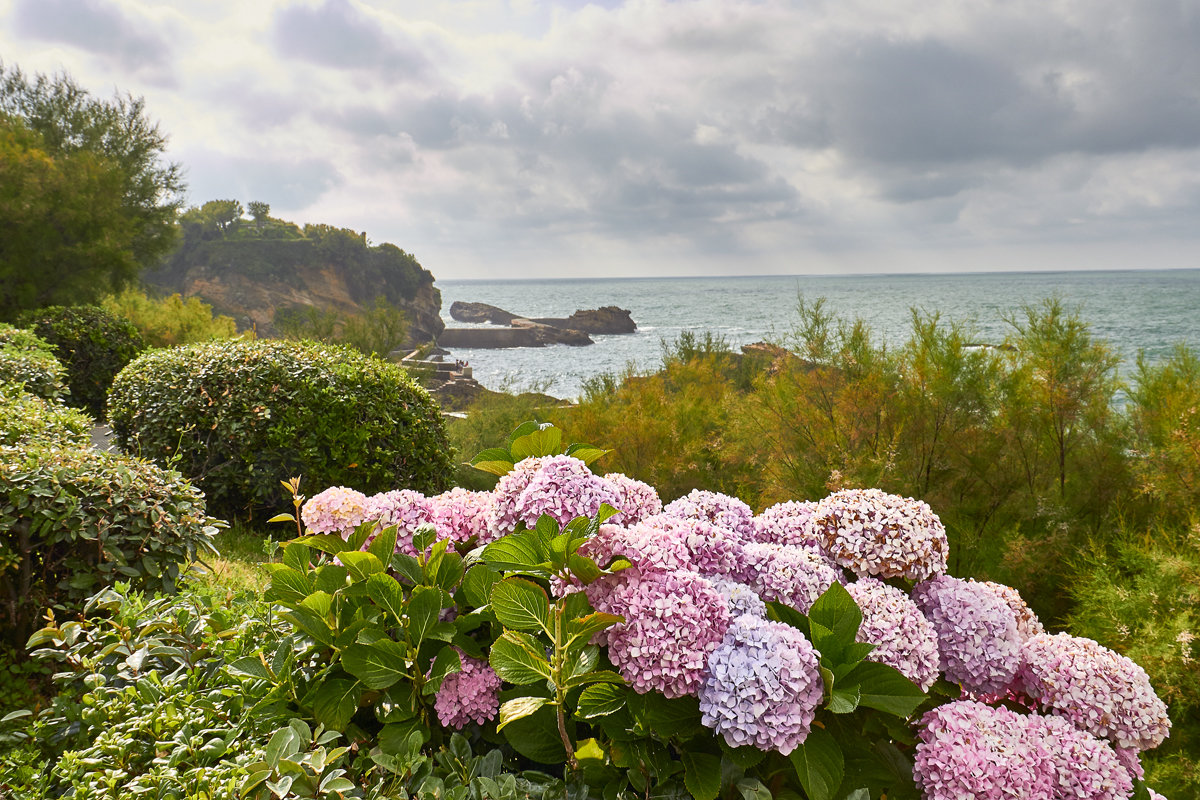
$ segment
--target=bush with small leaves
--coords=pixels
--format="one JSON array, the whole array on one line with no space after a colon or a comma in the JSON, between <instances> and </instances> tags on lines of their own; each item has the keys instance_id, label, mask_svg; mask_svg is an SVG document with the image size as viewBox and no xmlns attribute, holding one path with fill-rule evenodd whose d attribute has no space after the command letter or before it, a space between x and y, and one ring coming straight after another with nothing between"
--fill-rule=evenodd
<instances>
[{"instance_id":1,"label":"bush with small leaves","mask_svg":"<svg viewBox=\"0 0 1200 800\"><path fill-rule=\"evenodd\" d=\"M54 355L54 347L30 331L0 323L0 384L13 384L46 399L57 399L67 394L66 379L67 371Z\"/></svg>"},{"instance_id":2,"label":"bush with small leaves","mask_svg":"<svg viewBox=\"0 0 1200 800\"><path fill-rule=\"evenodd\" d=\"M90 445L90 434L93 422L86 414L22 390L14 385L0 383L0 446L23 447L38 444L44 444L83 448Z\"/></svg>"}]
</instances>

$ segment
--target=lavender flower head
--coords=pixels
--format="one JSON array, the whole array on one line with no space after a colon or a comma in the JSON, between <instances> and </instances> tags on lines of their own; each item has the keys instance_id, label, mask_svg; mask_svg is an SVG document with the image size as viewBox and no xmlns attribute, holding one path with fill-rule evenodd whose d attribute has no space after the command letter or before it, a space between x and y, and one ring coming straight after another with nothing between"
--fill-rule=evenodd
<instances>
[{"instance_id":1,"label":"lavender flower head","mask_svg":"<svg viewBox=\"0 0 1200 800\"><path fill-rule=\"evenodd\" d=\"M722 641L709 658L709 670L699 694L702 723L720 734L731 747L748 745L788 754L806 739L823 694L823 684L818 669L818 654L803 634L790 626L747 614L739 617L730 625Z\"/></svg>"},{"instance_id":2,"label":"lavender flower head","mask_svg":"<svg viewBox=\"0 0 1200 800\"><path fill-rule=\"evenodd\" d=\"M432 523L436 526L439 539L448 539L455 543L465 543L474 539L480 544L487 544L490 540L488 518L493 500L491 492L476 492L457 487L429 499Z\"/></svg>"},{"instance_id":3,"label":"lavender flower head","mask_svg":"<svg viewBox=\"0 0 1200 800\"><path fill-rule=\"evenodd\" d=\"M600 611L623 616L626 620L603 632L598 639L607 641L609 658L637 693L657 691L670 698L696 694L704 675L709 655L721 640L730 621L724 598L706 579L687 571L659 572L631 575L626 571L594 581L586 590L593 607Z\"/></svg>"},{"instance_id":4,"label":"lavender flower head","mask_svg":"<svg viewBox=\"0 0 1200 800\"><path fill-rule=\"evenodd\" d=\"M441 724L446 727L461 729L472 722L482 724L494 718L499 708L499 692L502 681L487 662L467 656L460 649L459 653L462 665L461 671L446 676L436 694L434 706Z\"/></svg>"},{"instance_id":5,"label":"lavender flower head","mask_svg":"<svg viewBox=\"0 0 1200 800\"><path fill-rule=\"evenodd\" d=\"M515 506L515 517L530 528L535 527L538 517L548 513L562 527L577 516L594 516L602 503L614 504L617 498L611 483L591 472L583 461L566 455L547 457L538 472L532 477L517 499Z\"/></svg>"},{"instance_id":6,"label":"lavender flower head","mask_svg":"<svg viewBox=\"0 0 1200 800\"><path fill-rule=\"evenodd\" d=\"M818 503L812 518L813 529L823 549L842 566L850 568L859 578L868 575L884 578L899 577L920 581L945 573L947 564L948 544L944 526L925 502L886 493L876 489L838 491Z\"/></svg>"},{"instance_id":7,"label":"lavender flower head","mask_svg":"<svg viewBox=\"0 0 1200 800\"><path fill-rule=\"evenodd\" d=\"M1171 724L1165 705L1156 695L1142 667L1092 640L1062 633L1054 635L1040 634L1025 642L1019 679L1027 695L1038 701L1053 714L1067 719L1076 727L1112 742L1116 747L1144 750L1156 747L1167 737Z\"/></svg>"},{"instance_id":8,"label":"lavender flower head","mask_svg":"<svg viewBox=\"0 0 1200 800\"><path fill-rule=\"evenodd\" d=\"M629 477L621 473L608 473L603 478L612 485L616 500L610 504L621 512L608 520L616 524L631 525L662 512L663 505L656 489L648 484Z\"/></svg>"},{"instance_id":9,"label":"lavender flower head","mask_svg":"<svg viewBox=\"0 0 1200 800\"><path fill-rule=\"evenodd\" d=\"M1017 590L1005 585L989 581L979 581L980 585L987 588L997 594L1009 607L1013 612L1016 619L1018 634L1022 643L1035 636L1046 632L1044 627L1036 615L1023 599Z\"/></svg>"},{"instance_id":10,"label":"lavender flower head","mask_svg":"<svg viewBox=\"0 0 1200 800\"><path fill-rule=\"evenodd\" d=\"M412 555L417 555L412 543L413 536L419 527L432 522L432 510L429 498L414 490L397 490L377 494L368 499L369 507L368 518L377 521L379 530L393 525L397 527L396 551Z\"/></svg>"},{"instance_id":11,"label":"lavender flower head","mask_svg":"<svg viewBox=\"0 0 1200 800\"><path fill-rule=\"evenodd\" d=\"M813 604L833 583L843 581L841 571L833 567L817 552L809 548L780 545L752 543L743 547L746 581L764 601L781 602L807 614Z\"/></svg>"},{"instance_id":12,"label":"lavender flower head","mask_svg":"<svg viewBox=\"0 0 1200 800\"><path fill-rule=\"evenodd\" d=\"M494 540L513 532L518 521L517 510L517 502L523 492L548 457L529 457L515 464L512 470L500 478L492 493L494 501L488 514L489 538Z\"/></svg>"},{"instance_id":13,"label":"lavender flower head","mask_svg":"<svg viewBox=\"0 0 1200 800\"><path fill-rule=\"evenodd\" d=\"M1133 787L1131 776L1118 758L1112 747L1088 733L1073 727L1067 720L1054 716L1032 715L1026 718L1029 725L1042 736L1044 748L1054 767L1056 790L1053 796L1057 798L1085 798L1089 800L1125 800L1130 797Z\"/></svg>"},{"instance_id":14,"label":"lavender flower head","mask_svg":"<svg viewBox=\"0 0 1200 800\"><path fill-rule=\"evenodd\" d=\"M663 529L640 522L628 527L607 523L600 526L598 533L583 543L578 550L580 554L591 558L602 566L606 566L615 556L623 556L641 573L656 571L673 571L690 568L690 556L682 539Z\"/></svg>"},{"instance_id":15,"label":"lavender flower head","mask_svg":"<svg viewBox=\"0 0 1200 800\"><path fill-rule=\"evenodd\" d=\"M734 619L746 614L765 619L767 611L765 604L750 586L725 578L713 577L708 579L726 601L730 619Z\"/></svg>"},{"instance_id":16,"label":"lavender flower head","mask_svg":"<svg viewBox=\"0 0 1200 800\"><path fill-rule=\"evenodd\" d=\"M937 632L940 668L948 680L960 683L966 691L982 694L996 694L1005 692L1014 680L1021 662L1021 644L1013 611L993 591L973 580L962 580L946 574L920 584L914 589L912 597Z\"/></svg>"},{"instance_id":17,"label":"lavender flower head","mask_svg":"<svg viewBox=\"0 0 1200 800\"><path fill-rule=\"evenodd\" d=\"M891 666L927 692L939 676L939 656L937 634L932 624L924 617L914 601L903 592L874 578L863 578L846 586L848 592L862 611L863 619L856 637L857 641L875 644L876 648L867 656L868 660Z\"/></svg>"},{"instance_id":18,"label":"lavender flower head","mask_svg":"<svg viewBox=\"0 0 1200 800\"><path fill-rule=\"evenodd\" d=\"M818 503L807 501L788 501L771 506L754 518L754 540L763 543L819 548L820 544L812 525L812 517Z\"/></svg>"},{"instance_id":19,"label":"lavender flower head","mask_svg":"<svg viewBox=\"0 0 1200 800\"><path fill-rule=\"evenodd\" d=\"M665 513L647 518L643 524L663 531L680 542L687 552L688 567L706 577L720 577L743 581L747 578L742 541L735 533L701 519L676 517Z\"/></svg>"},{"instance_id":20,"label":"lavender flower head","mask_svg":"<svg viewBox=\"0 0 1200 800\"><path fill-rule=\"evenodd\" d=\"M752 541L754 532L753 513L750 507L738 498L719 493L696 489L670 503L663 509L663 513L683 519L699 519L731 531L742 541Z\"/></svg>"},{"instance_id":21,"label":"lavender flower head","mask_svg":"<svg viewBox=\"0 0 1200 800\"><path fill-rule=\"evenodd\" d=\"M368 519L370 508L368 499L363 493L341 486L334 486L326 489L308 500L302 507L301 516L308 533L312 534L325 533L335 533L347 538L354 529Z\"/></svg>"}]
</instances>

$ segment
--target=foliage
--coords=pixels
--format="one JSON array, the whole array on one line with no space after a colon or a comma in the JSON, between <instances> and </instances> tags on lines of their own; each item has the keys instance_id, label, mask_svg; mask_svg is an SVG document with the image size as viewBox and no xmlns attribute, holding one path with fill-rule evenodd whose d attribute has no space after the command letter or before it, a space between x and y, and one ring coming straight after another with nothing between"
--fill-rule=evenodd
<instances>
[{"instance_id":1,"label":"foliage","mask_svg":"<svg viewBox=\"0 0 1200 800\"><path fill-rule=\"evenodd\" d=\"M187 565L210 550L215 521L206 517L203 496L176 472L166 471L144 461L86 449L2 447L0 453L0 587L5 639L11 643L22 643L47 605L77 606L98 587L129 579L139 588L173 590Z\"/></svg>"},{"instance_id":2,"label":"foliage","mask_svg":"<svg viewBox=\"0 0 1200 800\"><path fill-rule=\"evenodd\" d=\"M0 446L13 447L29 447L35 445L52 445L83 448L89 446L93 421L86 414L40 397L11 384L0 383Z\"/></svg>"},{"instance_id":3,"label":"foliage","mask_svg":"<svg viewBox=\"0 0 1200 800\"><path fill-rule=\"evenodd\" d=\"M130 364L113 382L109 414L119 444L124 450L176 466L204 490L211 508L228 517L279 503L277 475L304 475L322 484L349 484L370 491L407 487L425 491L445 488L452 468L451 452L436 403L397 366L343 348L309 343L234 340L149 352Z\"/></svg>"},{"instance_id":4,"label":"foliage","mask_svg":"<svg viewBox=\"0 0 1200 800\"><path fill-rule=\"evenodd\" d=\"M31 331L0 323L0 384L12 384L45 399L54 400L62 397L69 392L66 385L67 370L55 356L52 345Z\"/></svg>"},{"instance_id":5,"label":"foliage","mask_svg":"<svg viewBox=\"0 0 1200 800\"><path fill-rule=\"evenodd\" d=\"M7 69L0 63L0 209L6 228L0 239L0 276L10 288L0 306L0 318L11 318L17 311L53 304L94 302L105 292L118 290L135 278L139 270L156 262L174 244L174 222L184 184L179 166L162 161L167 139L147 117L142 99L119 95L108 101L96 99L66 76L26 75L16 68Z\"/></svg>"},{"instance_id":6,"label":"foliage","mask_svg":"<svg viewBox=\"0 0 1200 800\"><path fill-rule=\"evenodd\" d=\"M1194 755L1200 744L1200 603L1200 534L1195 527L1189 530L1158 529L1137 537L1131 530L1111 555L1102 551L1088 554L1072 590L1076 602L1069 620L1071 632L1094 639L1131 658L1145 668L1159 694L1168 702L1173 726L1170 740L1144 758L1149 783L1171 788L1172 800L1200 799L1200 772Z\"/></svg>"},{"instance_id":7,"label":"foliage","mask_svg":"<svg viewBox=\"0 0 1200 800\"><path fill-rule=\"evenodd\" d=\"M20 318L22 322L55 348L55 354L67 368L71 404L87 410L97 417L102 417L106 404L107 392L118 372L146 347L138 330L130 321L95 306L61 307L52 306L24 313Z\"/></svg>"},{"instance_id":8,"label":"foliage","mask_svg":"<svg viewBox=\"0 0 1200 800\"><path fill-rule=\"evenodd\" d=\"M1130 415L1138 450L1133 466L1139 489L1149 502L1154 518L1177 524L1186 521L1200 506L1200 358L1184 345L1176 348L1170 358L1159 364L1151 364L1139 356L1136 378L1131 391Z\"/></svg>"},{"instance_id":9,"label":"foliage","mask_svg":"<svg viewBox=\"0 0 1200 800\"><path fill-rule=\"evenodd\" d=\"M313 340L349 346L365 354L385 357L402 343L406 334L404 311L390 303L382 294L375 298L374 305L360 314L344 314L328 309L322 310L310 305L278 309L272 323L288 338Z\"/></svg>"},{"instance_id":10,"label":"foliage","mask_svg":"<svg viewBox=\"0 0 1200 800\"><path fill-rule=\"evenodd\" d=\"M523 421L532 420L541 423L549 421L544 410L548 404L548 396L543 393L546 386L535 386L523 391L516 391L509 382L497 393L483 393L465 409L465 417L448 419L447 428L451 443L458 453L477 453L505 437ZM465 462L459 468L454 481L455 485L477 490L491 490L495 485L497 476L475 469Z\"/></svg>"},{"instance_id":11,"label":"foliage","mask_svg":"<svg viewBox=\"0 0 1200 800\"><path fill-rule=\"evenodd\" d=\"M235 337L237 332L236 324L230 316L214 315L212 307L194 296L184 299L178 292L164 298L152 298L144 290L129 288L120 293L106 297L101 302L101 307L112 314L130 320L138 330L144 341L151 347L166 347Z\"/></svg>"}]
</instances>

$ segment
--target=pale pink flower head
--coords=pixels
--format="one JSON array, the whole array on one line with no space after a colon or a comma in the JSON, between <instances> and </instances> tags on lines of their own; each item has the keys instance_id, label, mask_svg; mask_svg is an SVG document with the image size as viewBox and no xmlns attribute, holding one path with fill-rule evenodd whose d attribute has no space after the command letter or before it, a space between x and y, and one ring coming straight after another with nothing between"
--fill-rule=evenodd
<instances>
[{"instance_id":1,"label":"pale pink flower head","mask_svg":"<svg viewBox=\"0 0 1200 800\"><path fill-rule=\"evenodd\" d=\"M921 501L885 493L876 489L851 489L837 492L819 502L812 516L813 530L823 550L839 564L850 569L859 577L903 578L918 582L945 573L947 564L948 544L945 528L926 503Z\"/></svg>"},{"instance_id":2,"label":"pale pink flower head","mask_svg":"<svg viewBox=\"0 0 1200 800\"><path fill-rule=\"evenodd\" d=\"M706 577L718 577L744 580L744 559L742 540L731 531L698 518L682 518L664 513L647 518L642 524L665 532L680 543L687 552L687 567Z\"/></svg>"},{"instance_id":3,"label":"pale pink flower head","mask_svg":"<svg viewBox=\"0 0 1200 800\"><path fill-rule=\"evenodd\" d=\"M959 683L969 692L979 694L1003 694L1011 686L1021 662L1021 644L1014 613L995 592L975 581L942 575L918 585L911 596L924 615L932 624L937 634L940 668L948 680Z\"/></svg>"},{"instance_id":4,"label":"pale pink flower head","mask_svg":"<svg viewBox=\"0 0 1200 800\"><path fill-rule=\"evenodd\" d=\"M1023 599L1017 590L1005 585L990 581L977 581L979 585L992 591L1005 602L1013 612L1016 620L1018 633L1022 643L1035 636L1046 632L1044 627L1036 615Z\"/></svg>"},{"instance_id":5,"label":"pale pink flower head","mask_svg":"<svg viewBox=\"0 0 1200 800\"><path fill-rule=\"evenodd\" d=\"M866 659L893 667L926 692L939 677L939 651L936 631L911 598L903 592L874 578L863 578L846 586L848 592L862 611L863 617L856 640L877 645Z\"/></svg>"},{"instance_id":6,"label":"pale pink flower head","mask_svg":"<svg viewBox=\"0 0 1200 800\"><path fill-rule=\"evenodd\" d=\"M771 506L754 518L754 540L761 543L820 548L820 542L813 527L812 518L817 506L817 502L805 501L788 501Z\"/></svg>"},{"instance_id":7,"label":"pale pink flower head","mask_svg":"<svg viewBox=\"0 0 1200 800\"><path fill-rule=\"evenodd\" d=\"M636 480L621 473L608 473L603 478L612 485L615 499L611 504L621 512L612 517L609 521L615 524L632 525L662 512L663 504L655 488L641 481Z\"/></svg>"},{"instance_id":8,"label":"pale pink flower head","mask_svg":"<svg viewBox=\"0 0 1200 800\"><path fill-rule=\"evenodd\" d=\"M738 498L719 493L697 489L665 506L662 513L684 519L699 519L733 532L740 541L752 541L754 533L753 513L750 507Z\"/></svg>"},{"instance_id":9,"label":"pale pink flower head","mask_svg":"<svg viewBox=\"0 0 1200 800\"><path fill-rule=\"evenodd\" d=\"M749 543L742 548L744 582L751 586L764 601L783 603L807 614L817 599L834 583L840 583L843 579L841 571L828 563L821 555L811 548L769 544Z\"/></svg>"},{"instance_id":10,"label":"pale pink flower head","mask_svg":"<svg viewBox=\"0 0 1200 800\"><path fill-rule=\"evenodd\" d=\"M1089 800L1127 800L1133 791L1133 782L1130 774L1110 745L1088 733L1076 728L1061 717L1035 715L1026 718L1030 726L1041 735L1045 749L1054 767L1056 789L1055 798L1085 798Z\"/></svg>"},{"instance_id":11,"label":"pale pink flower head","mask_svg":"<svg viewBox=\"0 0 1200 800\"><path fill-rule=\"evenodd\" d=\"M462 669L445 677L436 694L434 706L440 722L443 726L460 730L470 723L483 724L495 717L499 707L499 693L502 681L487 662L467 656L459 650Z\"/></svg>"},{"instance_id":12,"label":"pale pink flower head","mask_svg":"<svg viewBox=\"0 0 1200 800\"><path fill-rule=\"evenodd\" d=\"M562 527L578 516L591 517L597 513L602 503L613 505L617 498L612 484L591 472L582 460L563 455L546 458L539 469L531 478L517 499L515 506L515 517L529 528L533 528L541 515L549 515Z\"/></svg>"},{"instance_id":13,"label":"pale pink flower head","mask_svg":"<svg viewBox=\"0 0 1200 800\"><path fill-rule=\"evenodd\" d=\"M456 544L461 544L475 541L481 545L490 542L490 529L488 523L488 517L493 499L491 492L471 491L458 486L448 491L428 499L431 512L431 521L436 527L439 539L448 539Z\"/></svg>"},{"instance_id":14,"label":"pale pink flower head","mask_svg":"<svg viewBox=\"0 0 1200 800\"><path fill-rule=\"evenodd\" d=\"M494 540L513 532L518 522L517 507L518 500L532 479L549 457L529 457L519 462L505 475L500 478L492 493L493 499L488 515L489 539Z\"/></svg>"},{"instance_id":15,"label":"pale pink flower head","mask_svg":"<svg viewBox=\"0 0 1200 800\"><path fill-rule=\"evenodd\" d=\"M368 519L371 509L368 499L363 493L343 486L334 486L326 489L308 500L302 507L301 517L309 534L332 533L347 538L358 526Z\"/></svg>"},{"instance_id":16,"label":"pale pink flower head","mask_svg":"<svg viewBox=\"0 0 1200 800\"><path fill-rule=\"evenodd\" d=\"M368 519L376 521L379 530L396 525L397 531L396 551L416 556L416 551L412 543L412 539L418 528L432 522L432 510L429 498L414 490L395 490L376 494L368 499Z\"/></svg>"}]
</instances>

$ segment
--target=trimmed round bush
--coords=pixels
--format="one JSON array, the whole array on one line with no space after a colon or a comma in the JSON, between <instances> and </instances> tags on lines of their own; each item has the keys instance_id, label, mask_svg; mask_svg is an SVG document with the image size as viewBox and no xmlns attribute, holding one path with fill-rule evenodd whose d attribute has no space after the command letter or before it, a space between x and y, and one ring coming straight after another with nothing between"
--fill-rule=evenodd
<instances>
[{"instance_id":1,"label":"trimmed round bush","mask_svg":"<svg viewBox=\"0 0 1200 800\"><path fill-rule=\"evenodd\" d=\"M54 353L66 367L70 392L69 403L89 411L98 417L103 415L108 388L116 374L146 347L144 340L131 321L94 306L61 307L54 306L27 313L19 321L54 347Z\"/></svg>"},{"instance_id":2,"label":"trimmed round bush","mask_svg":"<svg viewBox=\"0 0 1200 800\"><path fill-rule=\"evenodd\" d=\"M176 467L205 490L211 510L229 516L288 505L279 481L299 475L313 491L332 485L351 486L368 493L407 487L432 495L448 487L453 469L452 453L438 406L399 366L341 347L307 342L231 340L153 351L138 358L117 376L110 394L109 417L120 448Z\"/></svg>"},{"instance_id":3,"label":"trimmed round bush","mask_svg":"<svg viewBox=\"0 0 1200 800\"><path fill-rule=\"evenodd\" d=\"M29 446L37 444L84 448L90 446L90 437L93 421L84 413L32 394L15 385L0 383L0 446Z\"/></svg>"},{"instance_id":4,"label":"trimmed round bush","mask_svg":"<svg viewBox=\"0 0 1200 800\"><path fill-rule=\"evenodd\" d=\"M28 330L0 323L0 384L13 384L46 399L55 399L67 394L66 378L67 370L55 357L52 345Z\"/></svg>"},{"instance_id":5,"label":"trimmed round bush","mask_svg":"<svg viewBox=\"0 0 1200 800\"><path fill-rule=\"evenodd\" d=\"M87 596L116 581L128 581L135 589L174 591L183 567L203 553L215 552L210 541L217 529L206 513L203 496L177 472L164 470L144 460L89 449L42 447L22 448L0 447L0 599L0 630L10 642L23 645L47 606L79 607Z\"/></svg>"}]
</instances>

